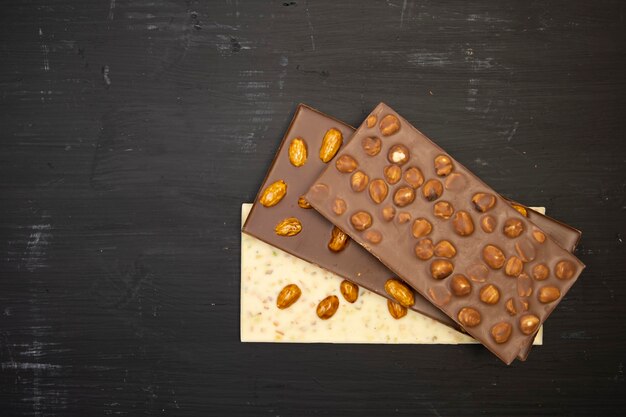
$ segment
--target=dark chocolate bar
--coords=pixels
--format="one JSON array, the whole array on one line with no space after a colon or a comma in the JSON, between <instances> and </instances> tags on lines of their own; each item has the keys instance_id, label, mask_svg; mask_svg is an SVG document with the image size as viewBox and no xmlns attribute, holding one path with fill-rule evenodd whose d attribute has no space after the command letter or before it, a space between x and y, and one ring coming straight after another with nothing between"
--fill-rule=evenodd
<instances>
[{"instance_id":1,"label":"dark chocolate bar","mask_svg":"<svg viewBox=\"0 0 626 417\"><path fill-rule=\"evenodd\" d=\"M374 255L391 270L449 316L506 363L510 364L517 355L524 357L540 326L577 279L584 267L578 259L561 247L544 231L512 207L500 196L385 104L381 103L358 129L351 140L336 157L336 163L327 167L304 197L318 211Z\"/></svg>"}]
</instances>

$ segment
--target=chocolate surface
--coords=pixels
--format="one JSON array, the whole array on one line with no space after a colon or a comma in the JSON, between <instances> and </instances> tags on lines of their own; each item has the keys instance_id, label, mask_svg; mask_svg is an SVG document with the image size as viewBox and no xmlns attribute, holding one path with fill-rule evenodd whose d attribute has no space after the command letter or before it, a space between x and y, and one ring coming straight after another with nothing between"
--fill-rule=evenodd
<instances>
[{"instance_id":1,"label":"chocolate surface","mask_svg":"<svg viewBox=\"0 0 626 417\"><path fill-rule=\"evenodd\" d=\"M386 105L381 102L356 132L350 143L343 148L338 157L351 156L357 165L352 173L341 172L334 166L329 166L306 194L306 199L322 214L364 247L508 364L518 355L524 357L537 330L579 276L584 266L578 259L561 247L540 228L512 207L501 197ZM379 197L379 186L371 187L379 179L383 179L387 190L384 198ZM347 208L338 215L331 207L340 199ZM374 154L369 144L380 141L380 149Z\"/></svg>"}]
</instances>

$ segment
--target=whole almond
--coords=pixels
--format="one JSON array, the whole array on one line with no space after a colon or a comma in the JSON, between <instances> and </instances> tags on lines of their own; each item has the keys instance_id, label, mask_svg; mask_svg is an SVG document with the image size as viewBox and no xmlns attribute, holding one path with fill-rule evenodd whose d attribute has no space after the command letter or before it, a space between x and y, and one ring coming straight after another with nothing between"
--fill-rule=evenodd
<instances>
[{"instance_id":1,"label":"whole almond","mask_svg":"<svg viewBox=\"0 0 626 417\"><path fill-rule=\"evenodd\" d=\"M339 306L339 301L338 297L332 295L327 297L320 302L317 307L316 312L319 318L323 320L326 320L332 317L336 312Z\"/></svg>"},{"instance_id":2,"label":"whole almond","mask_svg":"<svg viewBox=\"0 0 626 417\"><path fill-rule=\"evenodd\" d=\"M266 187L260 197L259 201L263 206L267 207L271 207L276 205L283 199L286 194L287 190L287 184L283 180L279 180Z\"/></svg>"},{"instance_id":3,"label":"whole almond","mask_svg":"<svg viewBox=\"0 0 626 417\"><path fill-rule=\"evenodd\" d=\"M284 219L278 223L275 227L275 233L280 236L288 236L286 237L294 236L301 232L302 228L302 224L297 218L293 217L289 217Z\"/></svg>"},{"instance_id":4,"label":"whole almond","mask_svg":"<svg viewBox=\"0 0 626 417\"><path fill-rule=\"evenodd\" d=\"M300 196L298 200L298 206L305 209L311 209L312 207L308 201L306 200L304 196Z\"/></svg>"},{"instance_id":5,"label":"whole almond","mask_svg":"<svg viewBox=\"0 0 626 417\"><path fill-rule=\"evenodd\" d=\"M289 284L282 289L279 294L277 298L276 304L279 309L285 309L289 307L293 304L299 299L301 295L301 291L299 287L295 284Z\"/></svg>"},{"instance_id":6,"label":"whole almond","mask_svg":"<svg viewBox=\"0 0 626 417\"><path fill-rule=\"evenodd\" d=\"M408 311L406 307L403 306L398 303L391 300L387 300L387 304L388 310L390 314L393 318L397 320L402 318L406 316Z\"/></svg>"},{"instance_id":7,"label":"whole almond","mask_svg":"<svg viewBox=\"0 0 626 417\"><path fill-rule=\"evenodd\" d=\"M390 279L384 284L385 291L404 307L411 307L415 302L413 292L407 285L400 281L396 279Z\"/></svg>"},{"instance_id":8,"label":"whole almond","mask_svg":"<svg viewBox=\"0 0 626 417\"><path fill-rule=\"evenodd\" d=\"M292 165L299 167L305 164L307 159L307 146L303 139L299 138L296 138L291 141L288 151L289 159Z\"/></svg>"},{"instance_id":9,"label":"whole almond","mask_svg":"<svg viewBox=\"0 0 626 417\"><path fill-rule=\"evenodd\" d=\"M338 129L332 128L325 133L319 152L319 156L322 161L326 163L330 161L336 154L341 146L343 141L343 137L341 132Z\"/></svg>"},{"instance_id":10,"label":"whole almond","mask_svg":"<svg viewBox=\"0 0 626 417\"><path fill-rule=\"evenodd\" d=\"M347 280L343 280L340 285L340 289L341 293L346 301L350 303L354 303L358 298L359 292L359 286Z\"/></svg>"}]
</instances>

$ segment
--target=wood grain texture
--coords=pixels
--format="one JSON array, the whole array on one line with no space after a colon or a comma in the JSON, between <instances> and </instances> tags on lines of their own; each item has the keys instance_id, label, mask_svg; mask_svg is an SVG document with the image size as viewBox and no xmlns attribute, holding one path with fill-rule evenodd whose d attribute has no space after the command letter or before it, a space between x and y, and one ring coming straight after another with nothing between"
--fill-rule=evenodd
<instances>
[{"instance_id":1,"label":"wood grain texture","mask_svg":"<svg viewBox=\"0 0 626 417\"><path fill-rule=\"evenodd\" d=\"M626 103L624 3L618 1L480 2L448 1L224 1L106 0L12 1L0 4L0 407L6 416L174 415L249 416L452 415L619 415L626 404L624 376L626 271L626 148L623 130ZM239 203L252 200L297 103L302 101L354 125L383 99L503 195L547 208L550 214L583 230L578 254L588 269L547 323L544 346L533 350L527 362L506 367L480 346L404 346L260 345L239 343Z\"/></svg>"}]
</instances>

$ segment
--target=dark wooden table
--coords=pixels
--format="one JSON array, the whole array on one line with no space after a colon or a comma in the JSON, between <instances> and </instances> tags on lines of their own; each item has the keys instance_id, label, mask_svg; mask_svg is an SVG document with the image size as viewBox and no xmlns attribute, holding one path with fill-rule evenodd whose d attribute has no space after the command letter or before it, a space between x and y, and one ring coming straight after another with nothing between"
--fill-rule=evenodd
<instances>
[{"instance_id":1,"label":"dark wooden table","mask_svg":"<svg viewBox=\"0 0 626 417\"><path fill-rule=\"evenodd\" d=\"M166 1L162 0L12 1L0 5L0 415L10 416L172 415L176 416L527 415L621 415L626 404L624 365L626 361L626 200L626 76L625 5L623 1L400 1ZM588 266L583 276L546 324L545 346L535 349L527 362L506 366L480 346L398 346L241 344L239 340L240 203L252 200L297 103L302 101L355 125L381 100L386 101L501 193L529 204L544 205L552 215L583 230L584 236L577 253Z\"/></svg>"}]
</instances>

